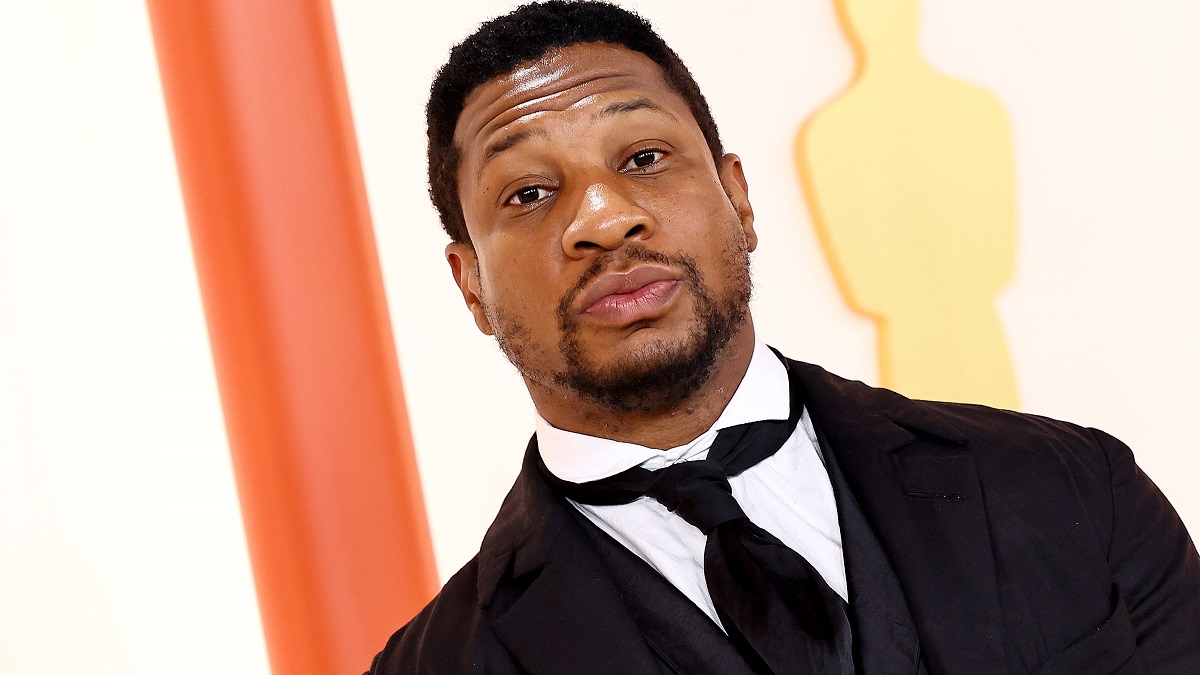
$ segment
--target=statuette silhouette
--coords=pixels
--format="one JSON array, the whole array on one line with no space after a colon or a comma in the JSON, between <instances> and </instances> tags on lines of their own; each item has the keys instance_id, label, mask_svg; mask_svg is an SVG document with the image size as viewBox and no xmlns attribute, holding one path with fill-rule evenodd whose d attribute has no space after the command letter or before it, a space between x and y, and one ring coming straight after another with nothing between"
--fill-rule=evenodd
<instances>
[{"instance_id":1,"label":"statuette silhouette","mask_svg":"<svg viewBox=\"0 0 1200 675\"><path fill-rule=\"evenodd\" d=\"M881 383L912 397L975 402L1007 408L1017 407L1016 387L994 297L1011 279L1015 263L1015 193L1011 133L1006 114L998 99L982 88L935 72L921 57L917 48L918 8L917 0L839 0L839 12L858 58L857 74L849 88L804 124L797 141L796 157L813 219L844 296L852 307L878 321Z\"/></svg>"}]
</instances>

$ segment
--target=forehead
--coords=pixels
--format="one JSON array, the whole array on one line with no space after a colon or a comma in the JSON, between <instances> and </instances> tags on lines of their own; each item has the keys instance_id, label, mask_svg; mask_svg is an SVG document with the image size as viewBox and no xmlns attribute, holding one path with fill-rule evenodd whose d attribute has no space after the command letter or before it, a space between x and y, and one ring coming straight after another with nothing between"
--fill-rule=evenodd
<instances>
[{"instance_id":1,"label":"forehead","mask_svg":"<svg viewBox=\"0 0 1200 675\"><path fill-rule=\"evenodd\" d=\"M490 138L512 125L531 121L546 113L561 112L598 102L613 95L626 93L647 99L675 113L681 119L692 119L691 112L685 101L668 85L659 65L643 54L623 47L604 43L585 43L554 50L537 61L520 66L511 72L480 85L468 97L456 125L454 140L467 162L480 153Z\"/></svg>"}]
</instances>

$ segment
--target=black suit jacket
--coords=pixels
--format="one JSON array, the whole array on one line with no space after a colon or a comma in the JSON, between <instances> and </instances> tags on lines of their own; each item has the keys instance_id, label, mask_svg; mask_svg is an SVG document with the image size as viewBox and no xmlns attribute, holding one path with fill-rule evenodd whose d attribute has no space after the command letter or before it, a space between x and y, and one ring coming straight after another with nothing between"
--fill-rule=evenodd
<instances>
[{"instance_id":1,"label":"black suit jacket","mask_svg":"<svg viewBox=\"0 0 1200 675\"><path fill-rule=\"evenodd\" d=\"M1129 448L1102 432L1034 416L970 405L909 400L893 392L838 378L815 366L792 361L788 365L802 381L809 411L899 578L929 672L974 675L1010 673L1109 673L1200 674L1200 557L1173 508L1135 464ZM371 675L410 673L654 673L659 668L570 504L553 494L536 469L536 445L531 442L522 471L476 555L422 612L393 636L372 664Z\"/></svg>"}]
</instances>

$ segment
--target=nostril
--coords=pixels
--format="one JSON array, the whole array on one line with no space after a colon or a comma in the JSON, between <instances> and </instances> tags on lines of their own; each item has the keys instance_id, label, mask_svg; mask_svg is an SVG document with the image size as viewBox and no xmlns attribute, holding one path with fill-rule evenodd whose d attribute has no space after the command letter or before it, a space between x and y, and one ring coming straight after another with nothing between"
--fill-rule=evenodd
<instances>
[{"instance_id":1,"label":"nostril","mask_svg":"<svg viewBox=\"0 0 1200 675\"><path fill-rule=\"evenodd\" d=\"M637 224L626 233L626 238L637 236L643 234L646 228L643 224Z\"/></svg>"}]
</instances>

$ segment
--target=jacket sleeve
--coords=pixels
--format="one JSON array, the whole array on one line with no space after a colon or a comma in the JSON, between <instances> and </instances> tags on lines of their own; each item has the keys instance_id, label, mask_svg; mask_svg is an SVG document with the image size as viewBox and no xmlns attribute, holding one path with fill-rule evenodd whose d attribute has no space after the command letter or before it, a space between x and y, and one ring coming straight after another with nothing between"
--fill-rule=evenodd
<instances>
[{"instance_id":1,"label":"jacket sleeve","mask_svg":"<svg viewBox=\"0 0 1200 675\"><path fill-rule=\"evenodd\" d=\"M1102 431L1090 430L1108 458L1112 496L1112 527L1108 558L1111 571L1127 607L1135 630L1138 653L1148 672L1168 674L1200 673L1200 557L1182 521L1162 493L1134 462L1133 454L1125 444Z\"/></svg>"}]
</instances>

